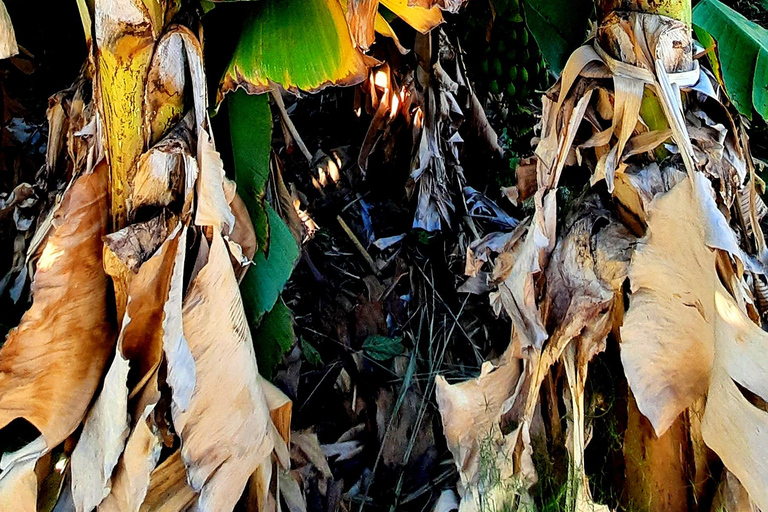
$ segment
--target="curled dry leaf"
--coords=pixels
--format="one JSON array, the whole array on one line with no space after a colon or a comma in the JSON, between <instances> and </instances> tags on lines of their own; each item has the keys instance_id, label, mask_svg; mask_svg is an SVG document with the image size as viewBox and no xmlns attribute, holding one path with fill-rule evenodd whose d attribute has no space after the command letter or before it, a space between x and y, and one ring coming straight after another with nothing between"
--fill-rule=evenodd
<instances>
[{"instance_id":1,"label":"curled dry leaf","mask_svg":"<svg viewBox=\"0 0 768 512\"><path fill-rule=\"evenodd\" d=\"M570 438L566 444L571 457L567 487L568 491L567 500L576 512L611 512L607 506L597 504L592 500L589 484L585 470L586 427L585 408L585 388L587 376L587 362L577 354L580 348L573 342L568 344L563 355L563 361L565 369L570 400L570 413L567 419Z\"/></svg>"},{"instance_id":2,"label":"curled dry leaf","mask_svg":"<svg viewBox=\"0 0 768 512\"><path fill-rule=\"evenodd\" d=\"M283 470L279 470L278 477L278 484L282 497L285 502L289 512L307 512L307 507L306 498L297 480L293 477L289 471Z\"/></svg>"},{"instance_id":3,"label":"curled dry leaf","mask_svg":"<svg viewBox=\"0 0 768 512\"><path fill-rule=\"evenodd\" d=\"M198 138L198 154L200 173L197 183L197 207L195 213L195 225L200 226L213 226L226 234L230 234L235 224L235 218L225 194L224 187L225 173L223 163L210 135L203 131Z\"/></svg>"},{"instance_id":4,"label":"curled dry leaf","mask_svg":"<svg viewBox=\"0 0 768 512\"><path fill-rule=\"evenodd\" d=\"M156 380L147 382L155 373L161 361L166 324L165 311L172 286L172 277L182 278L174 270L178 250L185 231L179 226L154 255L141 265L128 290L128 302L113 361L106 375L102 389L87 417L79 440L72 454L72 484L73 500L78 510L93 510L110 492L109 482L132 428L134 441L127 446L133 450L138 449L136 436L145 437L145 445L149 452L144 458L154 455L154 450L149 450L152 438L146 439L146 431L141 424L159 399ZM137 471L121 476L130 487L130 479L146 480L142 490L136 489L135 501L129 509L137 510L148 484L149 472L154 468L153 463L141 472ZM141 398L147 398L134 414L135 426L130 424L129 394L136 385L146 386ZM128 460L135 454L131 451L123 457ZM147 393L153 386L156 391ZM129 231L134 225L121 231ZM143 248L133 247L139 251Z\"/></svg>"},{"instance_id":5,"label":"curled dry leaf","mask_svg":"<svg viewBox=\"0 0 768 512\"><path fill-rule=\"evenodd\" d=\"M647 210L648 206L657 194L667 192L685 177L685 173L674 166L667 166L660 168L656 162L643 166L629 166L624 172L617 175L614 190L614 196L619 202L619 214L624 222L635 234L640 235L644 233L647 226Z\"/></svg>"},{"instance_id":6,"label":"curled dry leaf","mask_svg":"<svg viewBox=\"0 0 768 512\"><path fill-rule=\"evenodd\" d=\"M279 435L271 420L267 401L259 380L253 345L229 254L222 236L215 230L207 262L191 283L183 305L183 328L197 368L196 385L187 408L174 405L172 412L174 425L182 441L181 453L188 471L190 486L200 494L197 504L199 510L228 510L233 508L250 477L260 465L269 459Z\"/></svg>"},{"instance_id":7,"label":"curled dry leaf","mask_svg":"<svg viewBox=\"0 0 768 512\"><path fill-rule=\"evenodd\" d=\"M167 225L170 219L164 215L160 215L146 222L134 224L106 236L103 256L105 272L112 278L115 294L115 299L118 318L122 320L125 313L128 297L128 289L139 267L164 240L168 233Z\"/></svg>"},{"instance_id":8,"label":"curled dry leaf","mask_svg":"<svg viewBox=\"0 0 768 512\"><path fill-rule=\"evenodd\" d=\"M423 229L429 232L441 230L443 225L450 226L451 213L455 210L448 184L455 179L461 179L462 170L458 157L458 144L462 141L458 131L463 115L453 94L435 87L429 87L425 93L423 125L415 122L413 128L416 135L418 145L414 152L411 164L411 174L417 194L417 204L413 224L413 229Z\"/></svg>"},{"instance_id":9,"label":"curled dry leaf","mask_svg":"<svg viewBox=\"0 0 768 512\"><path fill-rule=\"evenodd\" d=\"M179 449L172 454L161 464L151 472L150 485L144 502L140 508L140 512L178 512L188 510L198 496L195 492L187 483L185 467Z\"/></svg>"},{"instance_id":10,"label":"curled dry leaf","mask_svg":"<svg viewBox=\"0 0 768 512\"><path fill-rule=\"evenodd\" d=\"M768 431L768 413L752 404L745 395L746 391L764 400L768 397L768 366L763 355L768 349L768 335L749 319L720 281L716 266L716 248L732 246L734 232L721 230L722 215L715 205L709 183L702 174L697 173L651 203L647 235L640 243L630 266L632 293L629 310L622 330L621 355L628 381L642 413L650 420L658 434L663 433L681 411L706 393L707 399L702 425L703 439L744 486L752 499L762 510L768 508L768 452L761 433Z\"/></svg>"},{"instance_id":11,"label":"curled dry leaf","mask_svg":"<svg viewBox=\"0 0 768 512\"><path fill-rule=\"evenodd\" d=\"M17 418L25 418L40 431L49 449L61 442L75 430L84 416L98 385L114 345L115 333L110 318L107 277L102 267L102 240L107 228L107 165L103 162L90 174L80 176L66 193L54 219L55 230L49 237L38 263L36 277L32 286L33 304L23 316L19 326L10 332L0 354L0 428Z\"/></svg>"},{"instance_id":12,"label":"curled dry leaf","mask_svg":"<svg viewBox=\"0 0 768 512\"><path fill-rule=\"evenodd\" d=\"M0 475L0 510L12 510L20 512L37 512L38 484L38 479L34 469L37 462L38 458L32 458L14 465L10 468L4 470Z\"/></svg>"},{"instance_id":13,"label":"curled dry leaf","mask_svg":"<svg viewBox=\"0 0 768 512\"><path fill-rule=\"evenodd\" d=\"M187 191L191 186L185 184L186 179L190 179L193 183L197 176L197 166L194 160L193 118L191 113L174 127L172 131L146 152L139 159L137 172L133 182L132 201L133 209L138 210L144 207L166 207L172 204L183 193L185 200Z\"/></svg>"},{"instance_id":14,"label":"curled dry leaf","mask_svg":"<svg viewBox=\"0 0 768 512\"><path fill-rule=\"evenodd\" d=\"M309 464L315 468L325 480L332 477L332 472L315 433L309 430L298 432L293 432L291 438L291 458L297 466L302 467Z\"/></svg>"},{"instance_id":15,"label":"curled dry leaf","mask_svg":"<svg viewBox=\"0 0 768 512\"><path fill-rule=\"evenodd\" d=\"M436 397L447 442L460 476L459 491L461 496L460 511L499 510L530 500L526 490L537 480L531 457L530 440L528 436L528 425L524 423L507 435L502 434L500 422L502 415L518 393L523 382L521 361L513 357L509 348L495 367L490 361L484 363L480 374L477 378L457 384L449 385L443 376L437 376Z\"/></svg>"},{"instance_id":16,"label":"curled dry leaf","mask_svg":"<svg viewBox=\"0 0 768 512\"><path fill-rule=\"evenodd\" d=\"M626 375L641 411L651 422L660 436L681 412L707 391L714 357L714 349L711 323L714 318L714 284L715 253L705 246L705 218L700 202L690 181L684 180L670 192L655 199L650 207L654 219L649 220L648 235L639 243L630 268L631 297L630 306L621 330L621 355ZM671 316L670 306L679 309Z\"/></svg>"},{"instance_id":17,"label":"curled dry leaf","mask_svg":"<svg viewBox=\"0 0 768 512\"><path fill-rule=\"evenodd\" d=\"M170 219L164 213L145 222L137 223L105 236L105 248L116 256L130 272L136 274L144 262L148 260L166 238L168 234L168 226Z\"/></svg>"},{"instance_id":18,"label":"curled dry leaf","mask_svg":"<svg viewBox=\"0 0 768 512\"><path fill-rule=\"evenodd\" d=\"M538 276L546 266L547 259L554 246L556 201L554 192L544 196L542 207L538 208L523 242L515 245L512 251L500 254L495 263L492 280L498 284L498 291L492 293L490 298L492 306L497 315L503 309L512 320L513 328L512 338L521 344L520 348L534 347L540 350L548 335L544 326L536 299L538 295L536 281Z\"/></svg>"},{"instance_id":19,"label":"curled dry leaf","mask_svg":"<svg viewBox=\"0 0 768 512\"><path fill-rule=\"evenodd\" d=\"M194 105L195 131L197 135L196 148L197 170L190 160L185 158L185 182L185 204L191 184L195 184L197 195L197 202L194 214L194 221L196 226L213 226L226 235L230 234L234 226L235 219L229 205L225 190L225 173L222 160L215 147L207 112L207 94L202 49L199 39L187 28L176 25L173 29L173 35L180 41L190 73Z\"/></svg>"},{"instance_id":20,"label":"curled dry leaf","mask_svg":"<svg viewBox=\"0 0 768 512\"><path fill-rule=\"evenodd\" d=\"M379 0L349 0L346 7L346 17L350 32L351 37L355 46L366 52L375 40L375 22L378 11Z\"/></svg>"},{"instance_id":21,"label":"curled dry leaf","mask_svg":"<svg viewBox=\"0 0 768 512\"><path fill-rule=\"evenodd\" d=\"M179 243L175 253L175 261L171 278L168 299L164 305L163 336L163 350L167 363L167 374L166 379L172 391L172 401L174 405L182 410L186 409L190 402L193 391L196 385L196 364L183 330L183 315L182 311L184 287L184 273L186 257L186 243ZM186 227L182 231L181 240L186 240ZM207 250L207 246L202 244L200 253Z\"/></svg>"},{"instance_id":22,"label":"curled dry leaf","mask_svg":"<svg viewBox=\"0 0 768 512\"><path fill-rule=\"evenodd\" d=\"M235 193L230 204L235 220L234 228L229 238L241 247L243 255L248 261L252 260L258 248L258 244L253 224L245 204L239 195Z\"/></svg>"},{"instance_id":23,"label":"curled dry leaf","mask_svg":"<svg viewBox=\"0 0 768 512\"><path fill-rule=\"evenodd\" d=\"M373 31L391 39L401 54L406 54L410 51L402 46L397 35L384 17L376 9L373 21ZM360 30L354 25L363 21L361 20L353 22L349 20L349 4L348 0L338 0L347 17L350 33L354 42L359 46L357 42L361 38L354 34ZM374 3L368 0L364 0L363 4L367 4L365 8L370 8L370 3ZM375 36L372 34L369 45L375 41ZM357 4L361 4L360 0L358 0ZM375 5L378 7L378 0ZM365 34L361 34L363 37ZM364 38L362 40L368 40Z\"/></svg>"},{"instance_id":24,"label":"curled dry leaf","mask_svg":"<svg viewBox=\"0 0 768 512\"><path fill-rule=\"evenodd\" d=\"M127 439L124 450L111 478L110 489L109 493L99 505L98 510L102 512L137 512L146 498L151 481L151 474L160 458L161 442L160 436L153 424L151 414L154 410L160 398L160 394L157 384L157 373L153 372L134 409L135 413L135 424Z\"/></svg>"},{"instance_id":25,"label":"curled dry leaf","mask_svg":"<svg viewBox=\"0 0 768 512\"><path fill-rule=\"evenodd\" d=\"M735 476L730 472L726 470L722 477L713 501L712 510L724 510L730 512L759 512L744 488Z\"/></svg>"},{"instance_id":26,"label":"curled dry leaf","mask_svg":"<svg viewBox=\"0 0 768 512\"><path fill-rule=\"evenodd\" d=\"M179 35L185 30L180 27L169 27L157 43L155 47L146 80L147 84L143 106L144 128L144 136L146 140L147 146L151 146L167 133L169 129L179 121L184 107L184 91L186 83L186 67L183 36Z\"/></svg>"},{"instance_id":27,"label":"curled dry leaf","mask_svg":"<svg viewBox=\"0 0 768 512\"><path fill-rule=\"evenodd\" d=\"M14 30L11 19L3 2L0 0L0 59L5 59L18 54L19 52Z\"/></svg>"},{"instance_id":28,"label":"curled dry leaf","mask_svg":"<svg viewBox=\"0 0 768 512\"><path fill-rule=\"evenodd\" d=\"M585 367L594 355L604 350L606 336L620 319L614 319L614 302L616 295L621 293L635 239L603 206L598 196L593 196L585 200L579 210L574 212L570 224L559 239L545 273L547 287L542 306L547 327L553 332L550 343L564 346L573 340L577 346L578 361L574 363L578 368Z\"/></svg>"}]
</instances>

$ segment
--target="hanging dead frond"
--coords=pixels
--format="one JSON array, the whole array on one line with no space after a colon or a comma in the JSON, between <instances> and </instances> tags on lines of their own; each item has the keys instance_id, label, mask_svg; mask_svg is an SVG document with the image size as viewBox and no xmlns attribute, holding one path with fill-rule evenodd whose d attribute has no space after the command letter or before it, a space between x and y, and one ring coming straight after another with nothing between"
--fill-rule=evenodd
<instances>
[{"instance_id":1,"label":"hanging dead frond","mask_svg":"<svg viewBox=\"0 0 768 512\"><path fill-rule=\"evenodd\" d=\"M156 372L161 362L164 338L174 334L164 330L171 323L165 314L174 276L179 279L181 274L174 271L179 244L184 248L185 242L181 240L186 231L179 227L147 261L141 263L130 283L126 310L113 361L105 377L104 384L84 423L83 431L72 455L72 482L73 500L78 510L93 510L110 492L110 479L128 440L135 440L135 436L145 436L147 416L151 413L159 398ZM144 471L134 471L120 476L135 493L131 509L136 509L144 495L150 472L157 461L158 450L152 450L143 457L154 459L154 463L144 463ZM146 393L144 389L153 390L132 414L128 399L139 392L143 398ZM129 463L132 453L127 452L123 459ZM131 479L145 482L131 485ZM151 436L146 446L152 447ZM130 230L134 225L122 231ZM123 499L128 496L117 496Z\"/></svg>"},{"instance_id":2,"label":"hanging dead frond","mask_svg":"<svg viewBox=\"0 0 768 512\"><path fill-rule=\"evenodd\" d=\"M745 487L751 499L761 508L768 507L768 467L759 434L768 427L768 413L750 403L744 390L765 400L768 394L765 376L768 371L760 354L768 348L768 335L750 319L721 282L718 274L717 251L732 244L727 238L734 235L713 203L711 186L702 174L696 174L653 202L649 218L648 234L633 258L629 276L633 292L622 333L622 358L629 383L638 401L639 408L661 435L681 411L706 394L707 400L702 425L704 440ZM680 245L679 240L686 240L685 248Z\"/></svg>"},{"instance_id":3,"label":"hanging dead frond","mask_svg":"<svg viewBox=\"0 0 768 512\"><path fill-rule=\"evenodd\" d=\"M91 173L78 177L66 193L53 221L55 226L38 261L36 275L32 287L33 305L24 315L19 326L11 331L0 353L0 427L17 418L25 418L42 434L46 449L53 448L73 432L83 418L99 383L115 339L114 327L110 321L107 278L102 267L102 237L107 233L107 167L103 162Z\"/></svg>"},{"instance_id":4,"label":"hanging dead frond","mask_svg":"<svg viewBox=\"0 0 768 512\"><path fill-rule=\"evenodd\" d=\"M507 435L502 432L501 419L522 389L523 382L522 363L508 349L498 363L485 362L478 378L451 385L441 376L437 376L436 398L441 415L445 435L460 476L459 491L461 498L459 510L463 512L514 509L532 505L532 500L528 490L536 481L536 474L532 461L528 424L523 423Z\"/></svg>"},{"instance_id":5,"label":"hanging dead frond","mask_svg":"<svg viewBox=\"0 0 768 512\"><path fill-rule=\"evenodd\" d=\"M13 25L4 3L0 0L0 59L8 58L17 55L19 52L14 30Z\"/></svg>"},{"instance_id":6,"label":"hanging dead frond","mask_svg":"<svg viewBox=\"0 0 768 512\"><path fill-rule=\"evenodd\" d=\"M182 442L182 457L188 469L190 486L199 493L198 506L203 510L228 510L234 507L251 474L263 463L270 460L272 451L282 443L271 421L265 396L259 381L253 346L237 284L223 238L215 233L206 262L191 284L184 301L183 319L185 336L190 346L197 370L196 386L187 408L173 407L173 420ZM211 349L215 339L216 351ZM222 307L225 315L218 314Z\"/></svg>"}]
</instances>

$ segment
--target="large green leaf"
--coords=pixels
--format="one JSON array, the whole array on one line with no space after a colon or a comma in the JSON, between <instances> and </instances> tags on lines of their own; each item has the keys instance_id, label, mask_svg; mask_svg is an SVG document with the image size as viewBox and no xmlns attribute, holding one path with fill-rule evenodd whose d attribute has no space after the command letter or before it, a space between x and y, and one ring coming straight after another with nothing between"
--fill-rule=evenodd
<instances>
[{"instance_id":1,"label":"large green leaf","mask_svg":"<svg viewBox=\"0 0 768 512\"><path fill-rule=\"evenodd\" d=\"M717 0L701 0L693 10L693 19L697 33L702 41L707 39L700 31L706 31L716 40L720 61L720 68L727 92L732 102L742 114L751 118L753 107L764 119L768 119L768 31Z\"/></svg>"},{"instance_id":2,"label":"large green leaf","mask_svg":"<svg viewBox=\"0 0 768 512\"><path fill-rule=\"evenodd\" d=\"M292 345L294 336L290 311L278 298L295 265L299 252L296 242L287 226L265 200L265 190L269 176L269 161L271 148L272 118L267 95L250 95L243 91L237 91L229 96L228 105L231 139L237 189L248 210L255 228L259 249L241 284L241 290L246 313L253 335L260 373L270 379L282 356Z\"/></svg>"},{"instance_id":3,"label":"large green leaf","mask_svg":"<svg viewBox=\"0 0 768 512\"><path fill-rule=\"evenodd\" d=\"M282 356L290 350L294 341L293 321L291 311L281 299L275 305L264 317L262 322L253 334L254 346L260 373L269 380L273 377L276 366L280 363Z\"/></svg>"},{"instance_id":4,"label":"large green leaf","mask_svg":"<svg viewBox=\"0 0 768 512\"><path fill-rule=\"evenodd\" d=\"M272 129L272 119L267 95L250 95L241 90L229 95L229 113L230 131L237 189L249 212L255 229L259 250L266 253L269 237L269 226L264 205L265 188L269 174L269 164Z\"/></svg>"},{"instance_id":5,"label":"large green leaf","mask_svg":"<svg viewBox=\"0 0 768 512\"><path fill-rule=\"evenodd\" d=\"M538 45L544 58L552 70L557 73L561 72L570 54L585 41L588 26L588 22L593 6L592 0L525 0L524 7L527 25Z\"/></svg>"},{"instance_id":6,"label":"large green leaf","mask_svg":"<svg viewBox=\"0 0 768 512\"><path fill-rule=\"evenodd\" d=\"M290 230L277 213L269 205L265 203L266 212L270 228L270 237L267 255L260 251L254 256L253 263L246 273L241 284L241 291L247 316L252 328L259 325L265 313L271 310L277 301L298 259L299 253L299 248Z\"/></svg>"},{"instance_id":7,"label":"large green leaf","mask_svg":"<svg viewBox=\"0 0 768 512\"><path fill-rule=\"evenodd\" d=\"M270 81L281 84L287 89L316 90L330 84L351 85L363 80L367 74L366 57L354 47L342 8L337 0L261 0L250 5L250 16L246 20L231 62L222 80L219 99L228 91L241 87L252 93L260 93L270 89Z\"/></svg>"}]
</instances>

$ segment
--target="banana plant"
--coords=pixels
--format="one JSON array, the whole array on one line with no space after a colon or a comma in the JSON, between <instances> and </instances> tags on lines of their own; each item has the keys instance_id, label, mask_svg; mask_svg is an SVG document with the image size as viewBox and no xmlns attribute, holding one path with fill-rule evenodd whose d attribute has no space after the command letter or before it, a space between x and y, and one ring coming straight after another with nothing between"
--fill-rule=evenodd
<instances>
[{"instance_id":1,"label":"banana plant","mask_svg":"<svg viewBox=\"0 0 768 512\"><path fill-rule=\"evenodd\" d=\"M768 426L767 335L764 320L766 244L760 223L762 204L756 192L757 181L743 122L694 52L692 21L731 13L703 0L692 13L690 1L597 0L598 23L590 39L569 54L557 83L541 97L542 119L533 165L518 167L518 186L526 181L535 185L515 190L517 200L532 199L536 212L512 231L489 234L471 247L505 236L492 268L490 303L495 312L506 315L513 325L508 348L499 358L484 363L478 377L454 384L439 376L435 393L446 437L459 473L460 511L501 510L536 510L537 460L550 460L555 447L568 451L560 505L565 511L611 510L608 503L595 503L585 452L591 436L586 397L589 377L601 369L589 363L610 345L616 346L627 385L625 426L621 437L624 475L613 475L623 483L611 506L653 511L768 509L768 469L764 439ZM543 48L553 27L564 21L565 2L550 2L546 28L530 25ZM718 61L720 66L750 68L740 79L751 85L754 67L760 74L760 45L751 41L744 63ZM577 180L577 170L589 170L589 177L578 181L579 200L564 202L565 175ZM746 26L734 22L710 24L723 41L731 41ZM543 15L542 2L527 0L526 6ZM759 105L760 92L753 92L754 106ZM470 278L479 269L468 264ZM734 101L741 91L729 91ZM565 47L550 37L552 46Z\"/></svg>"},{"instance_id":2,"label":"banana plant","mask_svg":"<svg viewBox=\"0 0 768 512\"><path fill-rule=\"evenodd\" d=\"M293 343L292 318L279 296L299 256L299 242L264 194L270 172L272 115L265 91L315 91L330 85L349 85L364 80L375 61L364 53L373 42L373 30L397 38L374 2L319 0L252 2L230 64L215 94L209 95L203 57L202 8L197 3L174 0L77 0L90 55L81 76L72 88L55 97L53 108L67 116L49 136L64 138L72 180L36 233L27 256L32 275L32 304L0 350L0 428L22 424L18 450L3 454L0 472L0 510L51 510L61 494L75 510L232 510L243 495L249 510L266 510L278 499L273 492L279 474L287 474L291 401L264 378ZM228 94L234 169L226 170L215 143L208 110ZM410 6L405 0L382 0L381 5L424 33L443 22L439 5ZM78 108L61 108L74 99ZM38 497L38 488L54 490Z\"/></svg>"}]
</instances>

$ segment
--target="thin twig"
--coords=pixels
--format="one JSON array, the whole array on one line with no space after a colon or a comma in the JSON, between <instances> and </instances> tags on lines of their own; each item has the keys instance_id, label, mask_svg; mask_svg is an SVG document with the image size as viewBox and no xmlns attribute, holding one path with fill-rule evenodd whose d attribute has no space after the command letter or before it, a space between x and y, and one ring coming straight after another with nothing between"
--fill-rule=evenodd
<instances>
[{"instance_id":1,"label":"thin twig","mask_svg":"<svg viewBox=\"0 0 768 512\"><path fill-rule=\"evenodd\" d=\"M381 275L375 264L374 260L363 246L357 237L352 231L340 215L337 215L337 221L357 249L363 257L370 268L375 275Z\"/></svg>"},{"instance_id":2,"label":"thin twig","mask_svg":"<svg viewBox=\"0 0 768 512\"><path fill-rule=\"evenodd\" d=\"M270 92L278 108L283 122L288 129L302 153L310 164L313 162L313 157L306 146L292 121L291 120L285 108L279 85L273 83Z\"/></svg>"}]
</instances>

